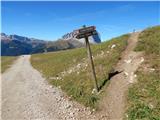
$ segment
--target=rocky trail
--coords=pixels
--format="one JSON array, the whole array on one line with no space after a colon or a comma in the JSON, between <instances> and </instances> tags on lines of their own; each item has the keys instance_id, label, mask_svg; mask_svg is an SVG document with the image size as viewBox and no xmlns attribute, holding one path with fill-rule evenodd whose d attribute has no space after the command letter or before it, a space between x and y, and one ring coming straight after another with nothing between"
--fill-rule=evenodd
<instances>
[{"instance_id":1,"label":"rocky trail","mask_svg":"<svg viewBox=\"0 0 160 120\"><path fill-rule=\"evenodd\" d=\"M124 113L126 109L125 104L126 106L126 99L128 87L133 83L136 82L136 75L135 73L140 64L144 61L143 54L142 52L134 52L134 49L138 40L139 32L135 32L137 33L132 33L129 39L128 40L128 45L124 52L123 51L121 59L118 63L115 69L115 71L118 71L119 73L111 78L110 81L110 83L105 93L106 94L101 103L100 108L102 108L100 113L102 117L102 119L106 120L122 120L124 116Z\"/></svg>"},{"instance_id":2,"label":"rocky trail","mask_svg":"<svg viewBox=\"0 0 160 120\"><path fill-rule=\"evenodd\" d=\"M138 38L139 33L133 33L128 41L128 45L122 55L121 59L114 70L118 71L122 71L116 75L111 78L110 83L105 92L105 96L102 101L100 105L101 110L95 113L91 113L90 110L81 105L76 102L72 101L58 88L49 85L39 72L32 67L30 61L30 55L20 56L11 67L6 72L2 74L2 89L1 112L2 120L44 120L122 120L125 110L126 97L126 92L130 84L134 83L136 81L136 77L135 72L139 65L144 61L143 57L143 53L139 52L134 52L133 50L136 45Z\"/></svg>"}]
</instances>

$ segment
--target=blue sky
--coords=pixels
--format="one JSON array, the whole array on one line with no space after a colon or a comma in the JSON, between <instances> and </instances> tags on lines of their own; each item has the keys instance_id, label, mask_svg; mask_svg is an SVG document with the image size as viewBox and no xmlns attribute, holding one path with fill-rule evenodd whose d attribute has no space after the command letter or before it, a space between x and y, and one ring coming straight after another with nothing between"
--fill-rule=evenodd
<instances>
[{"instance_id":1,"label":"blue sky","mask_svg":"<svg viewBox=\"0 0 160 120\"><path fill-rule=\"evenodd\" d=\"M134 28L137 30L141 30L147 27L156 25L160 24L160 2L155 2L151 1L145 2L132 2L128 1L122 2L111 2L107 1L95 2L87 2L83 1L79 2L59 2L51 1L45 2L41 1L32 2L34 1L25 1L27 2L22 1L12 2L3 1L1 5L2 5L2 32L9 34L16 34L29 37L42 39L47 40L55 40L59 38L66 33L78 28L85 24L86 25L95 25L97 29L101 36L102 41L112 38L125 33L132 32Z\"/></svg>"}]
</instances>

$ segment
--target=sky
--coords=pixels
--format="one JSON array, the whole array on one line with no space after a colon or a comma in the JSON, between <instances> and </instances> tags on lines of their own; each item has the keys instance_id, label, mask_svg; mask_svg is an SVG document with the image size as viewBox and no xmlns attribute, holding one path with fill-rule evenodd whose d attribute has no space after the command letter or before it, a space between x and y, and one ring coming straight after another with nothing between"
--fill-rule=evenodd
<instances>
[{"instance_id":1,"label":"sky","mask_svg":"<svg viewBox=\"0 0 160 120\"><path fill-rule=\"evenodd\" d=\"M36 38L46 40L56 40L61 37L65 34L81 27L84 25L89 26L94 25L99 33L102 41L104 41L117 36L133 31L133 29L138 30L142 30L145 28L156 25L160 25L160 2L148 1L139 2L137 1L132 2L130 1L120 2L110 1L102 1L100 2L96 1L92 2L80 1L82 2L72 1L68 2L62 1L60 2L52 1L2 1L1 6L1 13L2 19L1 26L1 31L9 35L11 34L15 34L32 38Z\"/></svg>"}]
</instances>

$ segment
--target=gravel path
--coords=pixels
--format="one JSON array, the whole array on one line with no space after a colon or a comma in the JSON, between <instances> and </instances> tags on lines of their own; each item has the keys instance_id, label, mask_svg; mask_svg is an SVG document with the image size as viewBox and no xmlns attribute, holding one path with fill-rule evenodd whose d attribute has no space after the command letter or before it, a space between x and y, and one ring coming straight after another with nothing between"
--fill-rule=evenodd
<instances>
[{"instance_id":1,"label":"gravel path","mask_svg":"<svg viewBox=\"0 0 160 120\"><path fill-rule=\"evenodd\" d=\"M18 60L14 63L12 67L8 69L5 73L2 74L2 110L2 119L5 120L59 120L91 120L96 119L94 115L92 115L90 111L81 105L75 102L71 101L64 95L60 89L51 86L47 84L46 80L42 77L40 73L31 66L30 61L30 55L26 55L24 56L20 56Z\"/></svg>"}]
</instances>

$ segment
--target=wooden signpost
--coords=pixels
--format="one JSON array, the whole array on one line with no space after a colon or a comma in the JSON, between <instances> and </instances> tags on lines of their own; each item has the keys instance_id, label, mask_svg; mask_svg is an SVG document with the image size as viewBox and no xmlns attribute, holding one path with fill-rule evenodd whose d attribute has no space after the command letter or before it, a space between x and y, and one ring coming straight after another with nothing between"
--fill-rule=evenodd
<instances>
[{"instance_id":1,"label":"wooden signpost","mask_svg":"<svg viewBox=\"0 0 160 120\"><path fill-rule=\"evenodd\" d=\"M95 26L89 26L91 27L82 26L84 27L78 30L76 30L77 35L76 38L78 39L85 38L85 41L88 55L89 61L91 66L92 74L94 81L94 86L97 93L99 90L96 76L95 69L92 57L92 54L89 41L88 38L90 36L98 34L97 33L95 29L96 29Z\"/></svg>"}]
</instances>

